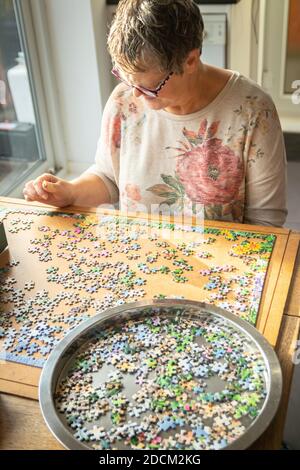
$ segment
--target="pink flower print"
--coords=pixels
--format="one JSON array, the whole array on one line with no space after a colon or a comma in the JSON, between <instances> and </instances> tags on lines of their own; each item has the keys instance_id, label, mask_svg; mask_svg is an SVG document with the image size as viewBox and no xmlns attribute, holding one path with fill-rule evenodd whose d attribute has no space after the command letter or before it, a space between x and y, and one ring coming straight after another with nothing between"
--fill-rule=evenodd
<instances>
[{"instance_id":1,"label":"pink flower print","mask_svg":"<svg viewBox=\"0 0 300 470\"><path fill-rule=\"evenodd\" d=\"M120 148L121 138L121 115L119 114L117 114L114 119L113 123L112 140L113 143L116 149Z\"/></svg>"},{"instance_id":2,"label":"pink flower print","mask_svg":"<svg viewBox=\"0 0 300 470\"><path fill-rule=\"evenodd\" d=\"M106 145L110 147L112 142L112 146L116 149L120 149L121 139L121 131L122 115L119 111L117 114L112 117L112 119L108 119L105 124L105 126L104 137Z\"/></svg>"},{"instance_id":3,"label":"pink flower print","mask_svg":"<svg viewBox=\"0 0 300 470\"><path fill-rule=\"evenodd\" d=\"M223 145L220 139L213 138L204 141L203 143L197 145L177 156L176 169L176 173L188 196L192 201L204 204L225 204L231 202L237 197L243 178L243 166L238 156L227 146Z\"/></svg>"},{"instance_id":4,"label":"pink flower print","mask_svg":"<svg viewBox=\"0 0 300 470\"><path fill-rule=\"evenodd\" d=\"M131 102L130 104L129 102L129 112L131 112L135 114L137 113L137 107L135 103Z\"/></svg>"},{"instance_id":5,"label":"pink flower print","mask_svg":"<svg viewBox=\"0 0 300 470\"><path fill-rule=\"evenodd\" d=\"M141 195L139 186L131 183L127 183L129 184L126 184L124 192L126 197L132 200L137 202L141 200Z\"/></svg>"}]
</instances>

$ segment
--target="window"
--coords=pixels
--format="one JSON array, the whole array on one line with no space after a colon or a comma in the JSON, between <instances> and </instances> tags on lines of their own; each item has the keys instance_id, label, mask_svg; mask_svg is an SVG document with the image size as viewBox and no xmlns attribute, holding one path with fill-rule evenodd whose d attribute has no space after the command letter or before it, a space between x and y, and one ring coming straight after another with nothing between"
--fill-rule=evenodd
<instances>
[{"instance_id":1,"label":"window","mask_svg":"<svg viewBox=\"0 0 300 470\"><path fill-rule=\"evenodd\" d=\"M262 23L264 30L260 36L261 58L261 69L262 85L272 97L276 105L284 132L295 133L299 133L300 105L298 104L299 88L299 48L298 42L299 36L298 32L299 28L299 0L265 0L265 13L262 17ZM293 88L296 84L297 88Z\"/></svg>"},{"instance_id":2,"label":"window","mask_svg":"<svg viewBox=\"0 0 300 470\"><path fill-rule=\"evenodd\" d=\"M300 79L300 29L299 25L300 19L300 4L299 0L289 0L289 8L287 30L286 62L285 78L284 89L284 93L288 94L293 92L292 87L292 83Z\"/></svg>"},{"instance_id":3,"label":"window","mask_svg":"<svg viewBox=\"0 0 300 470\"><path fill-rule=\"evenodd\" d=\"M0 195L20 195L20 189L25 181L54 166L50 150L46 152L45 143L45 127L42 122L40 110L41 104L41 98L37 96L36 88L40 78L34 73L33 62L33 52L34 45L29 43L27 35L28 27L25 20L24 8L27 4L26 0L0 0ZM19 193L14 191L19 187Z\"/></svg>"}]
</instances>

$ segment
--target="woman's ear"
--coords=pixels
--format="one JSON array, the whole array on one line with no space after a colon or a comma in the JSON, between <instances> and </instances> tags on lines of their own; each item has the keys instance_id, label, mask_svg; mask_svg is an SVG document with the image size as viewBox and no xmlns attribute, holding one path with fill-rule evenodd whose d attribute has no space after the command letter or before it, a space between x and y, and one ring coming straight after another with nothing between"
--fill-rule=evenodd
<instances>
[{"instance_id":1,"label":"woman's ear","mask_svg":"<svg viewBox=\"0 0 300 470\"><path fill-rule=\"evenodd\" d=\"M194 50L190 51L188 55L184 64L184 70L188 73L193 73L197 68L199 64L200 54L200 50L198 49L192 49Z\"/></svg>"}]
</instances>

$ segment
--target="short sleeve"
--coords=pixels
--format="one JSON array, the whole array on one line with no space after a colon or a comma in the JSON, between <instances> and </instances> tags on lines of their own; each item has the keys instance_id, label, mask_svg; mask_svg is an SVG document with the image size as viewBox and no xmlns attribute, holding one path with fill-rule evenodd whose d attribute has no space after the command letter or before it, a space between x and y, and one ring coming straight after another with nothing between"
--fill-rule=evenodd
<instances>
[{"instance_id":1,"label":"short sleeve","mask_svg":"<svg viewBox=\"0 0 300 470\"><path fill-rule=\"evenodd\" d=\"M276 109L272 101L269 97L262 102L262 107L255 119L255 124L248 142L248 148L245 191L245 209L244 222L263 225L282 226L285 222L287 214L286 201L286 155L283 135Z\"/></svg>"},{"instance_id":2,"label":"short sleeve","mask_svg":"<svg viewBox=\"0 0 300 470\"><path fill-rule=\"evenodd\" d=\"M86 170L84 174L94 174L100 177L106 186L110 195L112 205L113 204L119 201L119 196L118 180L119 170L120 147L121 135L121 114L116 103L115 98L116 92L114 91L108 101L103 112L100 137L97 146L95 158L95 163Z\"/></svg>"}]
</instances>

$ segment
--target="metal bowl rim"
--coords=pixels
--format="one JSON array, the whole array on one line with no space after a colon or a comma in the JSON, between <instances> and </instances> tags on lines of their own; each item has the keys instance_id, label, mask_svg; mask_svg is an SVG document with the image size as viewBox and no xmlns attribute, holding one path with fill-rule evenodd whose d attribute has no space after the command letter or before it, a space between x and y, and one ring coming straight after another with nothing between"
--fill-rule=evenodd
<instances>
[{"instance_id":1,"label":"metal bowl rim","mask_svg":"<svg viewBox=\"0 0 300 470\"><path fill-rule=\"evenodd\" d=\"M263 357L269 377L269 389L263 406L258 416L249 427L244 434L227 446L226 450L246 449L265 431L271 422L278 408L280 402L282 389L282 373L278 359L272 347L257 329L248 322L221 308L204 302L184 299L154 299L128 303L108 309L84 321L67 334L54 348L47 360L43 368L39 384L39 401L42 414L47 426L59 442L67 449L75 450L90 449L90 447L76 439L71 432L63 424L56 409L53 398L54 380L55 375L59 376L62 369L59 360L77 340L116 315L128 313L132 310L155 307L169 308L189 306L207 310L211 314L224 318L238 328L253 341Z\"/></svg>"}]
</instances>

